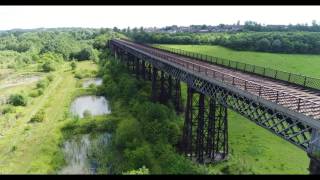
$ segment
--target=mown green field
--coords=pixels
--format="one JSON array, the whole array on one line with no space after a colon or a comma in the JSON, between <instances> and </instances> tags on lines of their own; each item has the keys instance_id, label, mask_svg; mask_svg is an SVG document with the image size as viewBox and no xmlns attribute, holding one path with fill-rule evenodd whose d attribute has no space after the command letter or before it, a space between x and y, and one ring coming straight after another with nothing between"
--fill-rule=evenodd
<instances>
[{"instance_id":1,"label":"mown green field","mask_svg":"<svg viewBox=\"0 0 320 180\"><path fill-rule=\"evenodd\" d=\"M241 51L237 51L226 48L220 46L200 45L162 45L168 47L175 48L198 53L209 55L217 57L229 59L235 61L264 67L268 67L273 69L285 71L299 74L303 74L308 76L320 78L320 70L319 72L320 64L320 55L303 55L291 54L269 53L259 52Z\"/></svg>"}]
</instances>

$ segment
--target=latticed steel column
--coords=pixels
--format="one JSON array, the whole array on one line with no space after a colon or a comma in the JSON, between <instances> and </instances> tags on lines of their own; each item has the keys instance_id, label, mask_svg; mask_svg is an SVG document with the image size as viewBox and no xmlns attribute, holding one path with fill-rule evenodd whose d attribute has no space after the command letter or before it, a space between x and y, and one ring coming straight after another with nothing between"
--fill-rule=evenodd
<instances>
[{"instance_id":1,"label":"latticed steel column","mask_svg":"<svg viewBox=\"0 0 320 180\"><path fill-rule=\"evenodd\" d=\"M135 73L135 63L134 60L135 62L135 57L133 55L129 54L128 55L127 63L128 67L128 70L131 72Z\"/></svg>"},{"instance_id":2,"label":"latticed steel column","mask_svg":"<svg viewBox=\"0 0 320 180\"><path fill-rule=\"evenodd\" d=\"M310 158L310 163L309 168L310 174L320 174L320 130L313 129L312 134L311 140L310 142L310 146L308 150L308 155Z\"/></svg>"},{"instance_id":3,"label":"latticed steel column","mask_svg":"<svg viewBox=\"0 0 320 180\"><path fill-rule=\"evenodd\" d=\"M172 77L173 76L169 75L168 80L168 99L172 99L173 95L172 97L173 87Z\"/></svg>"},{"instance_id":4,"label":"latticed steel column","mask_svg":"<svg viewBox=\"0 0 320 180\"><path fill-rule=\"evenodd\" d=\"M135 68L136 72L136 78L139 79L140 77L140 60L137 58L135 58L135 66L136 70Z\"/></svg>"},{"instance_id":5,"label":"latticed steel column","mask_svg":"<svg viewBox=\"0 0 320 180\"><path fill-rule=\"evenodd\" d=\"M200 163L206 163L215 162L223 160L227 157L228 151L227 109L226 105L218 104L216 99L218 96L218 94L210 99L203 94L195 91L189 87L185 115L185 121L184 125L183 138L181 147L186 156L190 157Z\"/></svg>"},{"instance_id":6,"label":"latticed steel column","mask_svg":"<svg viewBox=\"0 0 320 180\"><path fill-rule=\"evenodd\" d=\"M142 60L141 65L141 74L143 79L146 80L146 64L144 60Z\"/></svg>"},{"instance_id":7,"label":"latticed steel column","mask_svg":"<svg viewBox=\"0 0 320 180\"><path fill-rule=\"evenodd\" d=\"M175 89L174 98L174 103L176 112L180 112L179 113L183 112L184 109L181 96L181 86L180 81L179 79L175 79L174 84L174 91Z\"/></svg>"},{"instance_id":8,"label":"latticed steel column","mask_svg":"<svg viewBox=\"0 0 320 180\"><path fill-rule=\"evenodd\" d=\"M211 158L214 157L213 150L214 140L214 136L213 138L215 124L216 114L216 98L214 97L215 98L210 98L209 103L208 123L207 136L207 140L206 153L210 159Z\"/></svg>"},{"instance_id":9,"label":"latticed steel column","mask_svg":"<svg viewBox=\"0 0 320 180\"><path fill-rule=\"evenodd\" d=\"M157 68L153 67L152 70L152 99L155 103L157 100L157 76L158 72Z\"/></svg>"},{"instance_id":10,"label":"latticed steel column","mask_svg":"<svg viewBox=\"0 0 320 180\"><path fill-rule=\"evenodd\" d=\"M212 154L209 156L211 157L212 161L216 161L223 160L227 157L228 153L228 134L227 115L227 107L225 106L220 104L216 104L214 109L215 111L215 116L216 114L213 124L213 147Z\"/></svg>"},{"instance_id":11,"label":"latticed steel column","mask_svg":"<svg viewBox=\"0 0 320 180\"><path fill-rule=\"evenodd\" d=\"M160 71L160 94L159 99L160 103L164 103L162 104L166 103L166 96L165 81L165 76L163 71Z\"/></svg>"},{"instance_id":12,"label":"latticed steel column","mask_svg":"<svg viewBox=\"0 0 320 180\"><path fill-rule=\"evenodd\" d=\"M126 62L127 70L130 71L130 63L131 57L130 59L131 55L129 53L126 58Z\"/></svg>"},{"instance_id":13,"label":"latticed steel column","mask_svg":"<svg viewBox=\"0 0 320 180\"><path fill-rule=\"evenodd\" d=\"M186 156L192 158L192 128L193 110L193 92L194 90L190 87L188 87L187 94L187 98L185 114L185 119L183 132L182 145L182 152L184 152Z\"/></svg>"},{"instance_id":14,"label":"latticed steel column","mask_svg":"<svg viewBox=\"0 0 320 180\"><path fill-rule=\"evenodd\" d=\"M148 63L147 68L147 72L148 80L152 81L152 65Z\"/></svg>"},{"instance_id":15,"label":"latticed steel column","mask_svg":"<svg viewBox=\"0 0 320 180\"><path fill-rule=\"evenodd\" d=\"M205 115L205 96L204 94L200 94L199 97L198 111L198 115L197 120L198 118L197 126L196 143L196 148L195 146L196 152L196 158L199 163L204 163L204 137L204 127L205 119L204 121Z\"/></svg>"}]
</instances>

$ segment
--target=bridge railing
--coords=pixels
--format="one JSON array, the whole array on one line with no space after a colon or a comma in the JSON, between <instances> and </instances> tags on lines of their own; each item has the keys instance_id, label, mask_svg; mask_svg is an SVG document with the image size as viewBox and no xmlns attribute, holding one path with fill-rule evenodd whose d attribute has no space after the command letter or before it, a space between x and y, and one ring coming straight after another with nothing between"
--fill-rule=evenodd
<instances>
[{"instance_id":1,"label":"bridge railing","mask_svg":"<svg viewBox=\"0 0 320 180\"><path fill-rule=\"evenodd\" d=\"M286 82L320 91L320 79L318 78L309 77L304 75L283 71L276 70L269 68L254 65L243 63L222 58L193 52L174 48L172 48L160 45L147 45L152 47L157 48L173 53L189 57L195 58L195 59L218 65L237 70L242 71L247 73L251 73L270 78L283 81Z\"/></svg>"},{"instance_id":2,"label":"bridge railing","mask_svg":"<svg viewBox=\"0 0 320 180\"><path fill-rule=\"evenodd\" d=\"M221 81L251 93L262 98L273 102L281 105L297 112L299 112L316 119L320 118L320 113L318 108L320 108L320 104L307 99L302 98L298 96L293 95L285 91L281 90L276 90L272 88L235 76L201 65L195 63L162 53L154 49L150 49L146 47L140 46L138 47L131 44L123 43L119 42L124 46L136 50L142 50L148 53L166 60L173 63L177 64L198 74L204 75Z\"/></svg>"}]
</instances>

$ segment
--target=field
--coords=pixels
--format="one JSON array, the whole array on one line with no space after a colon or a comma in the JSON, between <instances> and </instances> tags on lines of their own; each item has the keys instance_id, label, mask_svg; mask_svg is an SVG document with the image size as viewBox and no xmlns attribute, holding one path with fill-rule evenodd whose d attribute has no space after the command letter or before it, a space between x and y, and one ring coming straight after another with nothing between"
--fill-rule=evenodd
<instances>
[{"instance_id":1,"label":"field","mask_svg":"<svg viewBox=\"0 0 320 180\"><path fill-rule=\"evenodd\" d=\"M60 65L59 70L53 72L54 79L50 83L43 92L43 94L37 97L28 97L29 101L26 107L14 107L16 113L10 113L0 116L0 165L0 174L5 173L12 173L16 174L25 173L54 173L55 169L63 162L63 157L60 151L60 145L62 136L61 129L66 122L65 120L68 115L68 108L74 94L77 89L79 83L67 62ZM33 82L5 88L0 91L0 96L6 96L16 92L28 94L36 88L36 82ZM76 73L84 70L89 71L97 70L97 66L91 61L78 62ZM35 123L30 123L30 119L40 110L44 110L46 116L43 122ZM32 73L28 67L12 73L12 76L21 73ZM0 105L1 110L5 105Z\"/></svg>"},{"instance_id":2,"label":"field","mask_svg":"<svg viewBox=\"0 0 320 180\"><path fill-rule=\"evenodd\" d=\"M255 52L245 51L237 51L226 48L220 46L198 45L165 45L165 46L184 50L199 53L213 56L228 59L235 61L264 67L268 67L273 69L285 71L294 73L301 74L313 77L320 78L320 73L319 69L320 65L320 55L304 55L272 53Z\"/></svg>"}]
</instances>

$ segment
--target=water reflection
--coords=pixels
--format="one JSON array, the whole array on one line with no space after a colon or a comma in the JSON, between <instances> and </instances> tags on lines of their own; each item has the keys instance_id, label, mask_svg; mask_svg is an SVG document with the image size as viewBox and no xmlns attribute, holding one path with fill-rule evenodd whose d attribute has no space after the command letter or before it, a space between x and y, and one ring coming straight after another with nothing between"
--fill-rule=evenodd
<instances>
[{"instance_id":1,"label":"water reflection","mask_svg":"<svg viewBox=\"0 0 320 180\"><path fill-rule=\"evenodd\" d=\"M102 96L82 96L77 98L72 102L71 109L72 114L81 118L83 118L86 111L90 113L92 115L99 115L108 114L111 112L109 108L108 101Z\"/></svg>"}]
</instances>

